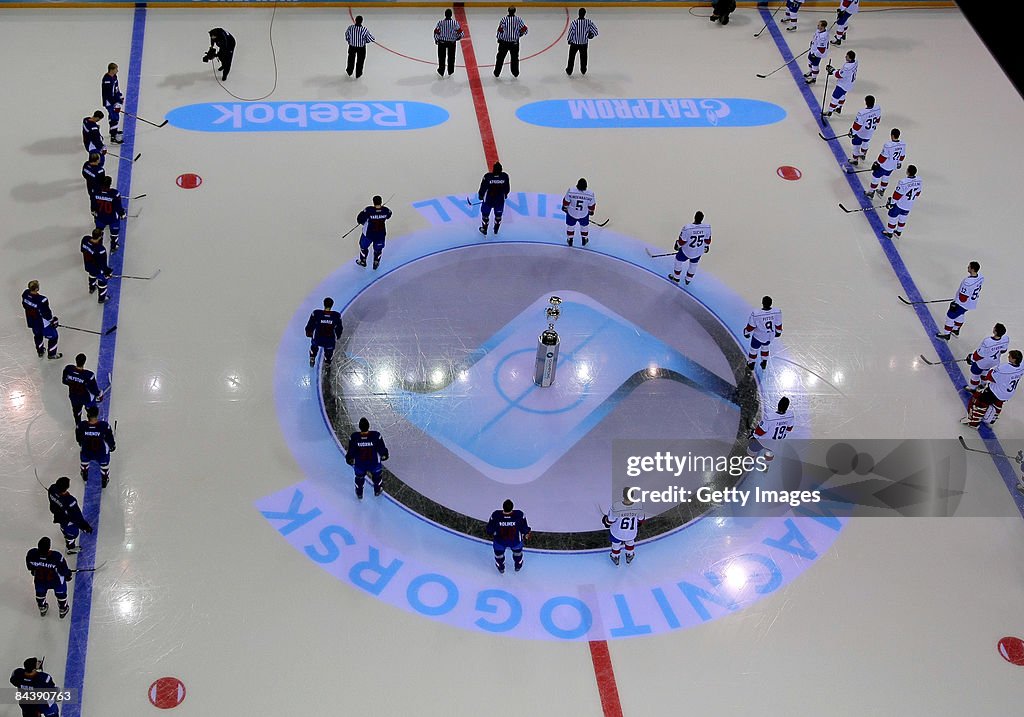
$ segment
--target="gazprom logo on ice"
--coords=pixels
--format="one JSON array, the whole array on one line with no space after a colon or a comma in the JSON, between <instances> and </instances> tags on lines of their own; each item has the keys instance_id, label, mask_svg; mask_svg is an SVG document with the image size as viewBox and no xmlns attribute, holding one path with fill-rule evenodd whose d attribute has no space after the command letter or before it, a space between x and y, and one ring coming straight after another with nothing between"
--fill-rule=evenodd
<instances>
[{"instance_id":1,"label":"gazprom logo on ice","mask_svg":"<svg viewBox=\"0 0 1024 717\"><path fill-rule=\"evenodd\" d=\"M176 108L167 114L166 118L173 126L187 130L211 132L334 131L367 130L405 130L432 127L448 120L449 114L445 109L428 103L399 101L376 101L372 102L275 102L253 103L212 103L194 104Z\"/></svg>"},{"instance_id":2,"label":"gazprom logo on ice","mask_svg":"<svg viewBox=\"0 0 1024 717\"><path fill-rule=\"evenodd\" d=\"M521 121L538 126L561 128L631 128L654 127L745 127L773 124L786 118L786 111L780 106L764 101L739 98L641 98L637 99L562 99L541 101L524 105L517 110L516 115Z\"/></svg>"}]
</instances>

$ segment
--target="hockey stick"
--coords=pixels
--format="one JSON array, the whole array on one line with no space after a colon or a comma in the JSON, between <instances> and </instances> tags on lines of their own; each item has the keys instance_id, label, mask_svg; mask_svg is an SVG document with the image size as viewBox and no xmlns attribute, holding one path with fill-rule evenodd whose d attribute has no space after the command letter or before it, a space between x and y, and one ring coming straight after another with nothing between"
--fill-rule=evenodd
<instances>
[{"instance_id":1,"label":"hockey stick","mask_svg":"<svg viewBox=\"0 0 1024 717\"><path fill-rule=\"evenodd\" d=\"M472 207L474 206L478 206L483 203L481 202L477 202L475 203L471 201L469 196L467 196L466 199L468 205Z\"/></svg>"},{"instance_id":2,"label":"hockey stick","mask_svg":"<svg viewBox=\"0 0 1024 717\"><path fill-rule=\"evenodd\" d=\"M823 126L828 124L825 115L825 105L829 82L831 75L827 66L821 105L820 120Z\"/></svg>"},{"instance_id":3,"label":"hockey stick","mask_svg":"<svg viewBox=\"0 0 1024 717\"><path fill-rule=\"evenodd\" d=\"M38 663L37 670L42 671L44 666L45 660L45 655L41 658L40 658Z\"/></svg>"},{"instance_id":4,"label":"hockey stick","mask_svg":"<svg viewBox=\"0 0 1024 717\"><path fill-rule=\"evenodd\" d=\"M48 493L49 493L48 488L43 484L38 475L37 469L33 466L33 470L37 481L44 490Z\"/></svg>"},{"instance_id":5,"label":"hockey stick","mask_svg":"<svg viewBox=\"0 0 1024 717\"><path fill-rule=\"evenodd\" d=\"M953 301L953 299L935 300L923 301L910 301L906 299L902 296L898 294L898 299L903 303L907 305L923 304L942 303L949 303Z\"/></svg>"},{"instance_id":6,"label":"hockey stick","mask_svg":"<svg viewBox=\"0 0 1024 717\"><path fill-rule=\"evenodd\" d=\"M944 365L960 363L969 361L968 358L961 359L957 359L946 361L941 361L933 362L929 360L923 355L919 355L921 359L925 364L933 366L936 365Z\"/></svg>"},{"instance_id":7,"label":"hockey stick","mask_svg":"<svg viewBox=\"0 0 1024 717\"><path fill-rule=\"evenodd\" d=\"M760 36L768 26L768 22L766 22L764 26L761 30L754 34L755 39ZM771 16L769 21L774 19L783 6L780 5Z\"/></svg>"},{"instance_id":8,"label":"hockey stick","mask_svg":"<svg viewBox=\"0 0 1024 717\"><path fill-rule=\"evenodd\" d=\"M135 200L143 198L149 196L145 193L141 194L131 198L133 200Z\"/></svg>"},{"instance_id":9,"label":"hockey stick","mask_svg":"<svg viewBox=\"0 0 1024 717\"><path fill-rule=\"evenodd\" d=\"M140 207L139 211L134 214L128 214L127 216L130 218L137 218L141 215L143 208Z\"/></svg>"},{"instance_id":10,"label":"hockey stick","mask_svg":"<svg viewBox=\"0 0 1024 717\"><path fill-rule=\"evenodd\" d=\"M839 207L846 213L853 213L864 212L876 209L884 209L887 205L870 206L867 208L849 209L845 207L842 203L839 203Z\"/></svg>"},{"instance_id":11,"label":"hockey stick","mask_svg":"<svg viewBox=\"0 0 1024 717\"><path fill-rule=\"evenodd\" d=\"M608 219L607 219L603 222L593 222L596 226L603 227L605 227L610 222L610 218Z\"/></svg>"},{"instance_id":12,"label":"hockey stick","mask_svg":"<svg viewBox=\"0 0 1024 717\"><path fill-rule=\"evenodd\" d=\"M363 226L361 224L357 224L349 230L344 234L343 234L341 238L343 239L347 237L350 234L361 226Z\"/></svg>"},{"instance_id":13,"label":"hockey stick","mask_svg":"<svg viewBox=\"0 0 1024 717\"><path fill-rule=\"evenodd\" d=\"M127 112L122 110L123 114L127 115L145 123L151 125L155 127L160 128L168 124L168 120L166 118L162 123L158 124L151 121L145 119L141 117Z\"/></svg>"},{"instance_id":14,"label":"hockey stick","mask_svg":"<svg viewBox=\"0 0 1024 717\"><path fill-rule=\"evenodd\" d=\"M655 258L668 256L672 256L676 254L676 252L664 253L655 254L651 253L650 247L645 247L645 251L650 258Z\"/></svg>"},{"instance_id":15,"label":"hockey stick","mask_svg":"<svg viewBox=\"0 0 1024 717\"><path fill-rule=\"evenodd\" d=\"M829 141L837 139L844 137L848 137L852 136L852 131L842 134L838 134L831 137L827 137L820 132L818 133L820 138L825 141Z\"/></svg>"},{"instance_id":16,"label":"hockey stick","mask_svg":"<svg viewBox=\"0 0 1024 717\"><path fill-rule=\"evenodd\" d=\"M756 76L763 79L768 77L783 69L810 51L810 47L808 49L793 58L775 70L766 74L757 74Z\"/></svg>"},{"instance_id":17,"label":"hockey stick","mask_svg":"<svg viewBox=\"0 0 1024 717\"><path fill-rule=\"evenodd\" d=\"M162 269L158 269L152 275L147 277L143 276L139 276L118 274L112 274L111 277L116 278L128 279L145 280L151 280L156 278L160 273Z\"/></svg>"},{"instance_id":18,"label":"hockey stick","mask_svg":"<svg viewBox=\"0 0 1024 717\"><path fill-rule=\"evenodd\" d=\"M94 572L101 569L106 565L108 561L104 561L101 563L91 568L77 568L71 571L74 573L85 572Z\"/></svg>"},{"instance_id":19,"label":"hockey stick","mask_svg":"<svg viewBox=\"0 0 1024 717\"><path fill-rule=\"evenodd\" d=\"M967 446L963 437L959 436L959 441L962 447L967 451L972 452L976 452L1004 458L1015 461L1020 462L1019 454L1012 457L1002 453L986 451L987 450L974 449Z\"/></svg>"},{"instance_id":20,"label":"hockey stick","mask_svg":"<svg viewBox=\"0 0 1024 717\"><path fill-rule=\"evenodd\" d=\"M873 167L870 167L863 169L858 170L850 169L844 167L844 172L847 174L856 174L873 171Z\"/></svg>"},{"instance_id":21,"label":"hockey stick","mask_svg":"<svg viewBox=\"0 0 1024 717\"><path fill-rule=\"evenodd\" d=\"M124 157L115 153L108 151L107 152L108 156L112 156L119 159L124 160L129 158ZM133 163L141 157L141 153L138 153L135 158L131 160Z\"/></svg>"},{"instance_id":22,"label":"hockey stick","mask_svg":"<svg viewBox=\"0 0 1024 717\"><path fill-rule=\"evenodd\" d=\"M105 336L109 335L117 329L116 325L112 327L105 332L90 330L85 329L68 325L61 324L58 328L63 328L96 335Z\"/></svg>"}]
</instances>

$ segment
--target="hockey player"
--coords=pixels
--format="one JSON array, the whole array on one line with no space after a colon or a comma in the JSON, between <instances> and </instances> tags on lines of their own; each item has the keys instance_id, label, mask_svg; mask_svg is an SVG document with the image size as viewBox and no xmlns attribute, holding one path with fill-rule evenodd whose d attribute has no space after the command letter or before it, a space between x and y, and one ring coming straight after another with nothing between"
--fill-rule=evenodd
<instances>
[{"instance_id":1,"label":"hockey player","mask_svg":"<svg viewBox=\"0 0 1024 717\"><path fill-rule=\"evenodd\" d=\"M823 20L818 23L816 31L811 40L808 55L808 72L803 75L807 84L814 84L819 73L821 61L827 56L829 48L829 36L828 23Z\"/></svg>"},{"instance_id":2,"label":"hockey player","mask_svg":"<svg viewBox=\"0 0 1024 717\"><path fill-rule=\"evenodd\" d=\"M99 125L99 121L104 118L104 114L101 110L96 110L91 117L87 117L83 118L82 129L83 142L86 152L91 154L93 153L106 154L107 151L102 139Z\"/></svg>"},{"instance_id":3,"label":"hockey player","mask_svg":"<svg viewBox=\"0 0 1024 717\"><path fill-rule=\"evenodd\" d=\"M789 31L797 31L797 15L805 0L786 0L786 12L784 18L782 19L782 23L787 25L786 30Z\"/></svg>"},{"instance_id":4,"label":"hockey player","mask_svg":"<svg viewBox=\"0 0 1024 717\"><path fill-rule=\"evenodd\" d=\"M774 453L763 445L762 441L784 440L794 428L794 414L789 410L790 404L788 397L783 397L779 400L776 413L764 415L752 432L746 453L751 457L762 456L769 462L774 459Z\"/></svg>"},{"instance_id":5,"label":"hockey player","mask_svg":"<svg viewBox=\"0 0 1024 717\"><path fill-rule=\"evenodd\" d=\"M62 620L70 610L67 599L67 581L71 580L72 574L62 554L51 549L51 541L49 537L42 537L39 541L37 547L29 550L26 556L26 565L34 580L36 601L41 616L45 616L49 608L46 598L49 590L53 590L58 602L59 616Z\"/></svg>"},{"instance_id":6,"label":"hockey player","mask_svg":"<svg viewBox=\"0 0 1024 717\"><path fill-rule=\"evenodd\" d=\"M851 50L846 53L844 66L838 70L830 65L826 67L827 72L837 80L829 105L829 109L822 115L826 118L831 117L833 113L840 114L845 103L847 94L851 90L856 79L859 63L856 59L856 53Z\"/></svg>"},{"instance_id":7,"label":"hockey player","mask_svg":"<svg viewBox=\"0 0 1024 717\"><path fill-rule=\"evenodd\" d=\"M69 492L70 478L63 476L48 488L49 507L55 524L60 526L65 539L66 551L68 555L76 554L80 550L76 543L79 534L83 531L92 535L93 529L83 516L77 500Z\"/></svg>"},{"instance_id":8,"label":"hockey player","mask_svg":"<svg viewBox=\"0 0 1024 717\"><path fill-rule=\"evenodd\" d=\"M678 285L684 264L687 265L685 280L685 284L689 285L694 277L697 264L702 256L709 251L712 238L711 228L710 224L704 222L704 214L700 211L696 211L693 222L683 226L673 248L676 252L674 271L667 277Z\"/></svg>"},{"instance_id":9,"label":"hockey player","mask_svg":"<svg viewBox=\"0 0 1024 717\"><path fill-rule=\"evenodd\" d=\"M101 473L101 487L107 487L109 480L109 473L110 453L116 451L115 437L108 423L99 419L99 408L94 406L86 409L87 420L79 423L76 429L76 440L80 448L80 471L82 480L87 482L90 463L96 462L99 466Z\"/></svg>"},{"instance_id":10,"label":"hockey player","mask_svg":"<svg viewBox=\"0 0 1024 717\"><path fill-rule=\"evenodd\" d=\"M861 160L866 158L869 143L875 130L880 123L881 113L881 108L876 105L874 96L868 94L865 98L865 108L859 111L856 116L850 132L853 148L851 157L849 161L852 166L857 166Z\"/></svg>"},{"instance_id":11,"label":"hockey player","mask_svg":"<svg viewBox=\"0 0 1024 717\"><path fill-rule=\"evenodd\" d=\"M573 246L575 228L578 223L582 246L587 246L588 240L590 218L594 215L596 208L596 201L594 193L587 189L588 184L586 178L579 178L575 188L569 188L562 199L562 210L566 216L566 241L569 246ZM499 219L496 218L495 233L497 233Z\"/></svg>"},{"instance_id":12,"label":"hockey player","mask_svg":"<svg viewBox=\"0 0 1024 717\"><path fill-rule=\"evenodd\" d=\"M203 58L203 63L208 62L215 58L219 60L221 64L220 71L222 71L222 81L226 81L228 75L231 68L232 61L236 43L232 35L222 28L214 28L209 31L210 41L210 46Z\"/></svg>"},{"instance_id":13,"label":"hockey player","mask_svg":"<svg viewBox=\"0 0 1024 717\"><path fill-rule=\"evenodd\" d=\"M355 263L366 268L369 249L372 243L374 252L372 269L377 270L379 265L386 238L386 221L392 217L392 211L383 204L383 200L379 195L375 195L372 199L373 204L364 208L357 216L357 223L363 225L363 231L359 242L360 254Z\"/></svg>"},{"instance_id":14,"label":"hockey player","mask_svg":"<svg viewBox=\"0 0 1024 717\"><path fill-rule=\"evenodd\" d=\"M872 167L872 177L869 190L864 193L869 199L873 197L876 191L880 189L880 196L884 196L888 186L890 176L894 170L901 168L906 155L906 143L900 139L901 133L899 129L893 128L890 134L891 140L886 142Z\"/></svg>"},{"instance_id":15,"label":"hockey player","mask_svg":"<svg viewBox=\"0 0 1024 717\"><path fill-rule=\"evenodd\" d=\"M105 155L94 152L89 155L88 160L83 164L82 171L82 175L86 182L87 190L91 202L94 193L99 190L101 178L105 176Z\"/></svg>"},{"instance_id":16,"label":"hockey player","mask_svg":"<svg viewBox=\"0 0 1024 717\"><path fill-rule=\"evenodd\" d=\"M103 392L99 389L95 374L84 367L87 359L86 354L80 353L76 356L74 365L69 364L64 369L61 382L68 387L72 413L76 426L80 423L82 410L95 407L97 403L103 400Z\"/></svg>"},{"instance_id":17,"label":"hockey player","mask_svg":"<svg viewBox=\"0 0 1024 717\"><path fill-rule=\"evenodd\" d=\"M55 683L50 674L42 672L42 662L39 658L31 657L23 661L23 668L18 668L13 671L9 681L16 689L23 692L46 691L57 690ZM59 706L55 703L49 704L20 704L22 717L59 717Z\"/></svg>"},{"instance_id":18,"label":"hockey player","mask_svg":"<svg viewBox=\"0 0 1024 717\"><path fill-rule=\"evenodd\" d=\"M100 188L92 197L92 207L95 218L95 228L99 230L102 237L102 230L109 227L111 239L111 253L116 253L119 248L119 238L121 223L126 216L121 197L117 189L112 187L112 179L108 176L104 176L100 181Z\"/></svg>"},{"instance_id":19,"label":"hockey player","mask_svg":"<svg viewBox=\"0 0 1024 717\"><path fill-rule=\"evenodd\" d=\"M611 560L617 567L620 563L620 555L624 544L625 548L627 565L633 561L636 536L640 527L647 518L642 505L630 499L631 486L623 489L622 500L614 502L608 512L603 516L602 521L605 527L609 529L611 548L609 556Z\"/></svg>"},{"instance_id":20,"label":"hockey player","mask_svg":"<svg viewBox=\"0 0 1024 717\"><path fill-rule=\"evenodd\" d=\"M888 214L887 228L883 231L883 235L890 238L894 237L899 238L906 227L906 222L915 200L922 194L922 182L917 176L917 166L910 164L907 170L907 176L898 182L892 195L887 202Z\"/></svg>"},{"instance_id":21,"label":"hockey player","mask_svg":"<svg viewBox=\"0 0 1024 717\"><path fill-rule=\"evenodd\" d=\"M107 298L108 280L114 271L109 267L107 252L103 244L103 229L97 228L88 235L82 237L80 249L83 257L84 268L88 277L88 290L90 294L98 292L98 303L102 304L106 302Z\"/></svg>"},{"instance_id":22,"label":"hockey player","mask_svg":"<svg viewBox=\"0 0 1024 717\"><path fill-rule=\"evenodd\" d=\"M47 298L39 292L40 285L37 280L31 280L22 295L22 303L28 328L32 329L37 354L41 358L46 354L48 359L53 360L62 358L63 354L57 351L59 339L57 328L59 326L58 317L53 315ZM47 341L47 347L45 351L43 345L44 337Z\"/></svg>"},{"instance_id":23,"label":"hockey player","mask_svg":"<svg viewBox=\"0 0 1024 717\"><path fill-rule=\"evenodd\" d=\"M504 208L504 203L510 192L510 182L508 174L504 172L500 162L495 162L492 171L483 175L478 193L478 198L481 202L481 225L479 229L481 234L486 235L491 212L493 209L495 220L493 234L497 234L499 230Z\"/></svg>"},{"instance_id":24,"label":"hockey player","mask_svg":"<svg viewBox=\"0 0 1024 717\"><path fill-rule=\"evenodd\" d=\"M759 352L761 360L760 364L762 369L766 368L772 339L781 336L783 328L781 310L776 308L772 308L773 301L770 296L763 296L762 301L762 308L752 312L743 331L743 336L750 339L750 346L748 352L747 370L752 372Z\"/></svg>"},{"instance_id":25,"label":"hockey player","mask_svg":"<svg viewBox=\"0 0 1024 717\"><path fill-rule=\"evenodd\" d=\"M117 74L119 66L111 61L108 65L108 71L101 77L101 92L103 104L107 111L110 137L110 142L118 144L123 143L123 133L119 129L120 115L124 98L119 89Z\"/></svg>"},{"instance_id":26,"label":"hockey player","mask_svg":"<svg viewBox=\"0 0 1024 717\"><path fill-rule=\"evenodd\" d=\"M333 310L334 302L332 298L326 297L323 301L323 308L314 310L311 314L305 327L305 335L311 339L309 361L310 367L314 367L316 358L321 348L324 352L324 367L330 367L336 346L336 341L341 337L343 330L341 314Z\"/></svg>"},{"instance_id":27,"label":"hockey player","mask_svg":"<svg viewBox=\"0 0 1024 717\"><path fill-rule=\"evenodd\" d=\"M522 569L524 561L523 550L524 542L528 540L532 531L523 512L514 508L513 500L507 499L503 502L502 509L493 512L486 526L486 534L491 537L496 567L499 573L505 574L505 552L511 548L513 556L514 569L517 573Z\"/></svg>"},{"instance_id":28,"label":"hockey player","mask_svg":"<svg viewBox=\"0 0 1024 717\"><path fill-rule=\"evenodd\" d=\"M988 421L990 425L996 422L1006 401L1012 397L1022 376L1024 376L1024 368L1021 364L1024 357L1020 350L1010 350L1007 363L997 365L986 373L982 380L987 383L987 387L973 394L968 406L968 414L960 422L973 428L978 428L990 407L994 412L994 416Z\"/></svg>"},{"instance_id":29,"label":"hockey player","mask_svg":"<svg viewBox=\"0 0 1024 717\"><path fill-rule=\"evenodd\" d=\"M351 435L348 447L346 451L346 462L354 468L355 480L355 492L357 499L362 500L365 481L368 472L371 477L375 497L379 497L383 492L382 477L383 469L382 462L388 460L389 452L379 432L370 430L370 425L368 419L364 417L359 420L359 431Z\"/></svg>"},{"instance_id":30,"label":"hockey player","mask_svg":"<svg viewBox=\"0 0 1024 717\"><path fill-rule=\"evenodd\" d=\"M837 9L836 34L832 44L840 46L845 39L848 27L848 23L853 15L859 12L859 4L860 0L841 0Z\"/></svg>"},{"instance_id":31,"label":"hockey player","mask_svg":"<svg viewBox=\"0 0 1024 717\"><path fill-rule=\"evenodd\" d=\"M999 365L1002 354L1008 352L1009 338L1006 332L1006 327L1000 323L994 324L992 336L983 340L975 351L967 356L967 360L971 374L969 383L964 386L964 390L973 393L981 389L981 377L989 370Z\"/></svg>"},{"instance_id":32,"label":"hockey player","mask_svg":"<svg viewBox=\"0 0 1024 717\"><path fill-rule=\"evenodd\" d=\"M949 305L943 329L935 334L935 337L945 341L949 340L951 335L959 336L960 330L964 322L963 318L967 311L974 309L982 288L984 278L980 273L980 263L973 261L968 264L968 276L963 279L954 298Z\"/></svg>"}]
</instances>

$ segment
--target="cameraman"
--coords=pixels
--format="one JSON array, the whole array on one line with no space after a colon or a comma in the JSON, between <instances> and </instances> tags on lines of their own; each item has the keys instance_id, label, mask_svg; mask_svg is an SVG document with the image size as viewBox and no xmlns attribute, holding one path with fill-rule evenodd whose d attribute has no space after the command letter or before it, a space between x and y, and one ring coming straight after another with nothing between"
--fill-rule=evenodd
<instances>
[{"instance_id":1,"label":"cameraman","mask_svg":"<svg viewBox=\"0 0 1024 717\"><path fill-rule=\"evenodd\" d=\"M208 62L212 59L219 59L221 63L222 81L226 81L230 70L236 43L232 35L222 28L215 28L209 31L211 45L203 58L203 62Z\"/></svg>"}]
</instances>

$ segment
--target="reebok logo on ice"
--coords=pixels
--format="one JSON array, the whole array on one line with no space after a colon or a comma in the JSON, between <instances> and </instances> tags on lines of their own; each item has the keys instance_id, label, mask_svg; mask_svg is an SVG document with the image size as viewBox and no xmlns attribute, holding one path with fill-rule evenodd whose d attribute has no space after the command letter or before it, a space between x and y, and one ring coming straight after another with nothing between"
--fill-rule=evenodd
<instances>
[{"instance_id":1,"label":"reebok logo on ice","mask_svg":"<svg viewBox=\"0 0 1024 717\"><path fill-rule=\"evenodd\" d=\"M165 118L175 127L194 131L217 132L328 131L373 130L401 130L427 128L446 122L450 114L441 107L421 102L380 101L376 102L276 102L254 103L209 103L188 105L174 109Z\"/></svg>"}]
</instances>

